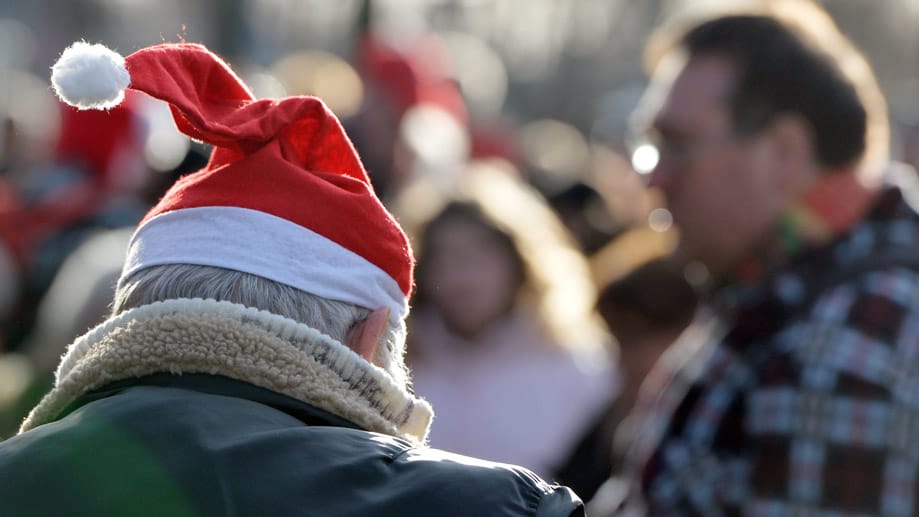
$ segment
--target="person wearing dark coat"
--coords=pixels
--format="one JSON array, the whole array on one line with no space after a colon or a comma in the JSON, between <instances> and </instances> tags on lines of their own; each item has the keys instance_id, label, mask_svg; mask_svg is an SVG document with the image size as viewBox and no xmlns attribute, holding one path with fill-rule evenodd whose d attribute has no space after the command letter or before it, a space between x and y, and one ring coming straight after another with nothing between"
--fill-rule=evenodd
<instances>
[{"instance_id":1,"label":"person wearing dark coat","mask_svg":"<svg viewBox=\"0 0 919 517\"><path fill-rule=\"evenodd\" d=\"M404 362L405 324L413 281L414 258L405 234L373 192L363 166L335 116L315 97L257 100L223 61L199 44L164 44L142 49L125 58L100 45L78 43L67 49L53 68L52 83L62 100L81 109L105 109L119 103L126 86L170 103L178 129L215 147L205 168L178 181L145 217L132 237L115 296L112 316L70 344L57 369L54 387L30 413L17 435L0 444L0 513L4 515L462 515L555 516L583 515L583 504L571 490L544 481L526 469L438 451L424 445L433 414L429 404L413 394Z\"/></svg>"}]
</instances>

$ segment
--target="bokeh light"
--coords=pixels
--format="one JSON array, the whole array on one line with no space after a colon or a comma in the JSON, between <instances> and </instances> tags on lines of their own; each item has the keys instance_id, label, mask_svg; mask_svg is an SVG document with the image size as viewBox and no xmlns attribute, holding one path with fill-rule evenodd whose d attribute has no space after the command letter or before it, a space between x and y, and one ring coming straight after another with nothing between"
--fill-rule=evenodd
<instances>
[{"instance_id":1,"label":"bokeh light","mask_svg":"<svg viewBox=\"0 0 919 517\"><path fill-rule=\"evenodd\" d=\"M673 223L673 218L671 213L667 209L658 207L652 210L648 217L648 224L651 229L658 232L664 232L670 229Z\"/></svg>"},{"instance_id":2,"label":"bokeh light","mask_svg":"<svg viewBox=\"0 0 919 517\"><path fill-rule=\"evenodd\" d=\"M645 143L638 146L632 151L631 160L632 165L635 171L643 175L651 173L657 165L659 161L659 152L656 147L649 143Z\"/></svg>"}]
</instances>

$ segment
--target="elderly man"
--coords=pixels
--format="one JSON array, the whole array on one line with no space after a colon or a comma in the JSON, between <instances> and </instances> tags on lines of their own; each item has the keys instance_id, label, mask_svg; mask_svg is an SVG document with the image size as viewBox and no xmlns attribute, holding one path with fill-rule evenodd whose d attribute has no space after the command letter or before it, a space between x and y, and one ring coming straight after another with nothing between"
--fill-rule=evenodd
<instances>
[{"instance_id":1,"label":"elderly man","mask_svg":"<svg viewBox=\"0 0 919 517\"><path fill-rule=\"evenodd\" d=\"M919 444L914 435L919 416L919 377L916 362L919 346L919 218L892 180L877 173L887 147L884 104L867 63L816 5L800 1L769 6L767 10L721 15L660 33L651 46L654 62L651 85L638 113L660 155L650 183L662 191L680 235L675 257L706 296L706 310L650 373L634 415L639 431L629 448L628 482L605 487L627 486L624 510L655 515L915 515L919 508Z\"/></svg>"},{"instance_id":2,"label":"elderly man","mask_svg":"<svg viewBox=\"0 0 919 517\"><path fill-rule=\"evenodd\" d=\"M30 414L18 435L0 445L0 513L7 515L580 515L581 501L567 488L550 485L524 469L431 450L423 446L432 414L428 404L411 393L403 360L407 303L412 287L413 257L405 234L372 192L367 175L337 119L317 98L303 97L258 101L224 63L200 45L168 44L142 49L125 59L104 47L79 43L67 49L53 69L52 82L63 100L81 108L105 108L118 103L127 85L170 103L179 130L215 146L207 167L180 180L148 214L135 232L117 289L113 316L72 343L60 364L54 388Z\"/></svg>"}]
</instances>

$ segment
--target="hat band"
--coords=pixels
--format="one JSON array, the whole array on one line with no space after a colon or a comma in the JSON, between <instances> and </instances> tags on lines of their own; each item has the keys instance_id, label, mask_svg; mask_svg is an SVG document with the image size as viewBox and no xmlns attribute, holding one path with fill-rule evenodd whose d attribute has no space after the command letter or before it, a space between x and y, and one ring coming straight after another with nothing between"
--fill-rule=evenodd
<instances>
[{"instance_id":1,"label":"hat band","mask_svg":"<svg viewBox=\"0 0 919 517\"><path fill-rule=\"evenodd\" d=\"M219 267L252 274L290 286L321 297L344 302L373 310L383 307L389 307L393 321L407 316L408 303L397 282L383 270L360 255L309 229L282 218L260 211L236 207L211 206L181 209L157 215L140 226L131 239L125 264L119 282L123 282L136 272L152 266L170 264L188 264Z\"/></svg>"}]
</instances>

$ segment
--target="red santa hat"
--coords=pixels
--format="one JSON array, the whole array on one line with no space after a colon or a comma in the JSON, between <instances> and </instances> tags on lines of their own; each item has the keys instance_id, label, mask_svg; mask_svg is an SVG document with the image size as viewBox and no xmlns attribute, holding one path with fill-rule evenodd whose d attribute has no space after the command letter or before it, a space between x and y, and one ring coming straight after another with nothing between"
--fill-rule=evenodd
<instances>
[{"instance_id":1,"label":"red santa hat","mask_svg":"<svg viewBox=\"0 0 919 517\"><path fill-rule=\"evenodd\" d=\"M371 309L390 307L392 319L405 317L413 281L413 256L405 233L373 192L368 175L338 119L318 98L307 96L256 100L248 88L221 59L201 45L184 43L154 45L124 57L103 46L79 42L66 49L52 69L52 84L60 99L79 109L108 109L121 103L126 87L168 102L178 128L187 135L215 146L205 168L178 181L140 223L131 242L120 281L143 269L161 264L191 264L213 266L254 274L326 298L343 301Z\"/></svg>"},{"instance_id":2,"label":"red santa hat","mask_svg":"<svg viewBox=\"0 0 919 517\"><path fill-rule=\"evenodd\" d=\"M380 36L370 33L360 40L359 45L361 65L365 74L385 95L393 105L400 117L412 107L423 104L434 106L453 116L458 123L465 126L469 117L464 99L456 82L449 76L449 54L442 40L434 34L425 34L404 48L398 48Z\"/></svg>"}]
</instances>

